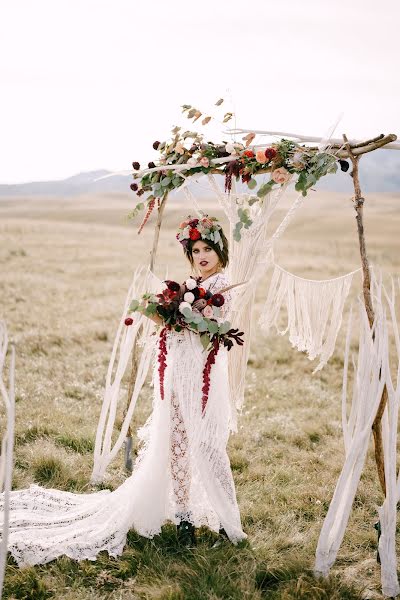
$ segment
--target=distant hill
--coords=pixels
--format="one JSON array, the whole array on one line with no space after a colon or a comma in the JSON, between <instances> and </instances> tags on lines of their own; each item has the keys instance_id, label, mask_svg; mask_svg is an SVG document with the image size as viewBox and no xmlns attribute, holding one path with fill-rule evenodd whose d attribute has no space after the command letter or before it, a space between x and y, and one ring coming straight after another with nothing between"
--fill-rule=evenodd
<instances>
[{"instance_id":1,"label":"distant hill","mask_svg":"<svg viewBox=\"0 0 400 600\"><path fill-rule=\"evenodd\" d=\"M64 180L44 181L33 182L18 184L0 184L0 195L1 197L49 195L54 196L71 196L83 194L98 193L132 193L129 187L132 180L129 176L115 175L97 181L97 179L111 173L104 169L102 170L84 172L74 175Z\"/></svg>"},{"instance_id":2,"label":"distant hill","mask_svg":"<svg viewBox=\"0 0 400 600\"><path fill-rule=\"evenodd\" d=\"M115 175L102 179L97 179L111 173L106 170L93 171L80 173L63 180L34 182L19 184L0 184L0 197L13 197L45 195L56 196L70 196L95 193L115 193L132 194L129 187L132 180L130 176ZM400 151L394 150L379 150L370 154L366 154L360 162L360 172L362 191L366 193L371 192L400 192ZM348 173L337 172L337 174L325 177L318 184L319 189L330 191L347 192L352 193L352 182ZM201 195L205 195L205 188L201 185Z\"/></svg>"}]
</instances>

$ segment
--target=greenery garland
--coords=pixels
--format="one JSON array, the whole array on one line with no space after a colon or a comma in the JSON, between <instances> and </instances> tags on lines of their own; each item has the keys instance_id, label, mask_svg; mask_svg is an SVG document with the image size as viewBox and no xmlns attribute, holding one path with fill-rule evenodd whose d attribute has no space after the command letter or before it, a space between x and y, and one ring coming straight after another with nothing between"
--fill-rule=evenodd
<instances>
[{"instance_id":1,"label":"greenery garland","mask_svg":"<svg viewBox=\"0 0 400 600\"><path fill-rule=\"evenodd\" d=\"M186 178L201 173L217 173L225 176L225 192L230 193L233 177L247 184L252 194L249 200L249 205L262 200L276 186L283 185L293 176L297 177L295 188L305 196L321 177L336 172L338 161L342 170L347 170L349 164L329 152L321 152L285 138L261 149L251 146L255 133L245 135L242 143L224 141L217 143L210 141L205 142L203 134L192 130L182 131L182 127L173 127L171 139L162 142L154 141L153 148L160 153L155 162L148 163L148 168L141 171L139 162L132 162L134 183L129 187L140 197L148 192L145 201L140 200L129 216L133 218L147 206L147 211L139 229L139 233L147 221L156 203L166 194L182 186ZM250 212L248 208L238 207L238 220L234 233L235 240L240 241L240 230L251 226ZM189 105L183 105L182 110L188 118L197 121L202 115L201 111ZM270 180L260 185L254 176L270 173ZM232 119L232 113L224 113L223 124ZM206 115L200 123L207 125L212 117ZM215 105L220 106L224 100L220 99Z\"/></svg>"}]
</instances>

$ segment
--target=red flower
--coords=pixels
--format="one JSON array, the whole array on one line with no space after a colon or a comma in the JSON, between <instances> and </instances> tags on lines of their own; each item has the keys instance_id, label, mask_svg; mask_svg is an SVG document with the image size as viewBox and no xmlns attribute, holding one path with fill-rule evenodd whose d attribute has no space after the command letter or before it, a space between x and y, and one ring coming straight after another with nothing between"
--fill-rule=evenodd
<instances>
[{"instance_id":1,"label":"red flower","mask_svg":"<svg viewBox=\"0 0 400 600\"><path fill-rule=\"evenodd\" d=\"M199 294L199 298L203 298L205 296L206 292L206 290L204 288L200 287L198 289Z\"/></svg>"},{"instance_id":2,"label":"red flower","mask_svg":"<svg viewBox=\"0 0 400 600\"><path fill-rule=\"evenodd\" d=\"M158 359L159 365L158 369L159 373L160 393L161 399L164 400L164 374L167 364L166 358L167 356L167 350L166 341L167 331L167 327L164 327L160 333L159 348Z\"/></svg>"},{"instance_id":3,"label":"red flower","mask_svg":"<svg viewBox=\"0 0 400 600\"><path fill-rule=\"evenodd\" d=\"M268 160L270 160L274 158L277 154L276 150L273 148L267 148L265 151L265 155Z\"/></svg>"},{"instance_id":4,"label":"red flower","mask_svg":"<svg viewBox=\"0 0 400 600\"><path fill-rule=\"evenodd\" d=\"M218 352L219 348L219 344L216 338L213 342L213 347L209 353L203 370L203 376L202 399L202 413L203 417L207 405L210 386L210 374L212 365L215 363L215 358Z\"/></svg>"},{"instance_id":5,"label":"red flower","mask_svg":"<svg viewBox=\"0 0 400 600\"><path fill-rule=\"evenodd\" d=\"M224 304L225 300L222 294L216 293L211 298L211 302L214 306L219 307L220 307Z\"/></svg>"},{"instance_id":6,"label":"red flower","mask_svg":"<svg viewBox=\"0 0 400 600\"><path fill-rule=\"evenodd\" d=\"M251 150L247 150L243 152L243 155L249 158L253 158L255 156L253 151Z\"/></svg>"},{"instance_id":7,"label":"red flower","mask_svg":"<svg viewBox=\"0 0 400 600\"><path fill-rule=\"evenodd\" d=\"M189 220L189 225L192 227L196 227L198 225L199 221L199 220L200 219L197 218Z\"/></svg>"},{"instance_id":8,"label":"red flower","mask_svg":"<svg viewBox=\"0 0 400 600\"><path fill-rule=\"evenodd\" d=\"M242 176L242 182L244 183L248 183L251 179L251 173L244 173Z\"/></svg>"},{"instance_id":9,"label":"red flower","mask_svg":"<svg viewBox=\"0 0 400 600\"><path fill-rule=\"evenodd\" d=\"M174 281L170 280L165 280L165 282L167 285L168 289L169 289L176 292L180 290L180 284Z\"/></svg>"},{"instance_id":10,"label":"red flower","mask_svg":"<svg viewBox=\"0 0 400 600\"><path fill-rule=\"evenodd\" d=\"M131 317L127 317L125 320L125 325L127 326L131 326L133 323L133 319Z\"/></svg>"},{"instance_id":11,"label":"red flower","mask_svg":"<svg viewBox=\"0 0 400 600\"><path fill-rule=\"evenodd\" d=\"M190 239L194 241L194 240L198 240L201 236L199 231L196 229L192 228L191 230L190 228L189 235Z\"/></svg>"}]
</instances>

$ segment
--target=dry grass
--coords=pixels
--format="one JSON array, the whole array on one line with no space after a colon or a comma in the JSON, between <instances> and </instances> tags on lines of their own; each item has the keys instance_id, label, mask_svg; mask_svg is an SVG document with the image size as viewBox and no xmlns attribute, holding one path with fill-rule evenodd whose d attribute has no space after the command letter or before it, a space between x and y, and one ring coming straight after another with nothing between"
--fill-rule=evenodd
<instances>
[{"instance_id":1,"label":"dry grass","mask_svg":"<svg viewBox=\"0 0 400 600\"><path fill-rule=\"evenodd\" d=\"M166 526L161 536L149 542L131 532L125 554L117 561L102 555L96 563L75 563L64 557L45 566L20 571L9 561L5 598L48 598L83 600L108 598L191 599L334 599L379 598L379 569L375 560L376 538L373 526L380 497L371 449L352 515L332 577L324 581L315 581L310 572L319 533L343 459L340 418L343 334L335 355L323 372L312 376L313 364L303 355L292 350L286 338L263 337L254 326L247 384L247 400L238 435L231 436L229 449L244 527L250 540L237 549L225 543L217 549L210 549L216 536L206 531L199 532L198 547L190 552L179 547L173 526ZM43 485L84 491L91 471L93 440L102 398L102 390L113 338L133 269L147 260L152 236L151 222L138 238L135 227L123 220L130 207L128 198L99 196L68 199L0 200L0 318L5 318L17 351L17 425L14 488L25 487L34 480ZM310 198L277 246L276 259L284 267L304 276L320 278L342 274L359 266L354 217L349 199L319 192ZM400 260L398 197L384 195L368 198L366 205L366 228L371 260L389 272L398 272ZM161 234L158 274L162 276L168 263L170 277L183 278L188 272L173 234L177 221L191 210L171 202ZM142 424L150 409L150 390L145 388L133 425ZM107 486L116 487L123 479L122 456L113 464ZM254 317L255 325L267 288L267 279L258 291Z\"/></svg>"}]
</instances>

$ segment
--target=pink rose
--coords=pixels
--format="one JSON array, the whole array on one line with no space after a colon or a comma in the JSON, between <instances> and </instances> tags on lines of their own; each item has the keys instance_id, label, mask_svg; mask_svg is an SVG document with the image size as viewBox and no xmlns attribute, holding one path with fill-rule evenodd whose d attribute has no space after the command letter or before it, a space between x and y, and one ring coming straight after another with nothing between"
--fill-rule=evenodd
<instances>
[{"instance_id":1,"label":"pink rose","mask_svg":"<svg viewBox=\"0 0 400 600\"><path fill-rule=\"evenodd\" d=\"M200 160L200 164L204 167L208 167L209 165L209 159L206 157L202 157Z\"/></svg>"},{"instance_id":2,"label":"pink rose","mask_svg":"<svg viewBox=\"0 0 400 600\"><path fill-rule=\"evenodd\" d=\"M256 159L258 163L264 164L267 162L267 158L266 158L264 150L258 150L256 153Z\"/></svg>"},{"instance_id":3,"label":"pink rose","mask_svg":"<svg viewBox=\"0 0 400 600\"><path fill-rule=\"evenodd\" d=\"M276 183L281 184L285 183L289 178L290 177L290 173L283 167L281 167L274 170L271 175L272 180Z\"/></svg>"},{"instance_id":4,"label":"pink rose","mask_svg":"<svg viewBox=\"0 0 400 600\"><path fill-rule=\"evenodd\" d=\"M207 318L209 318L213 317L214 313L212 307L209 305L207 305L203 310L203 316Z\"/></svg>"}]
</instances>

